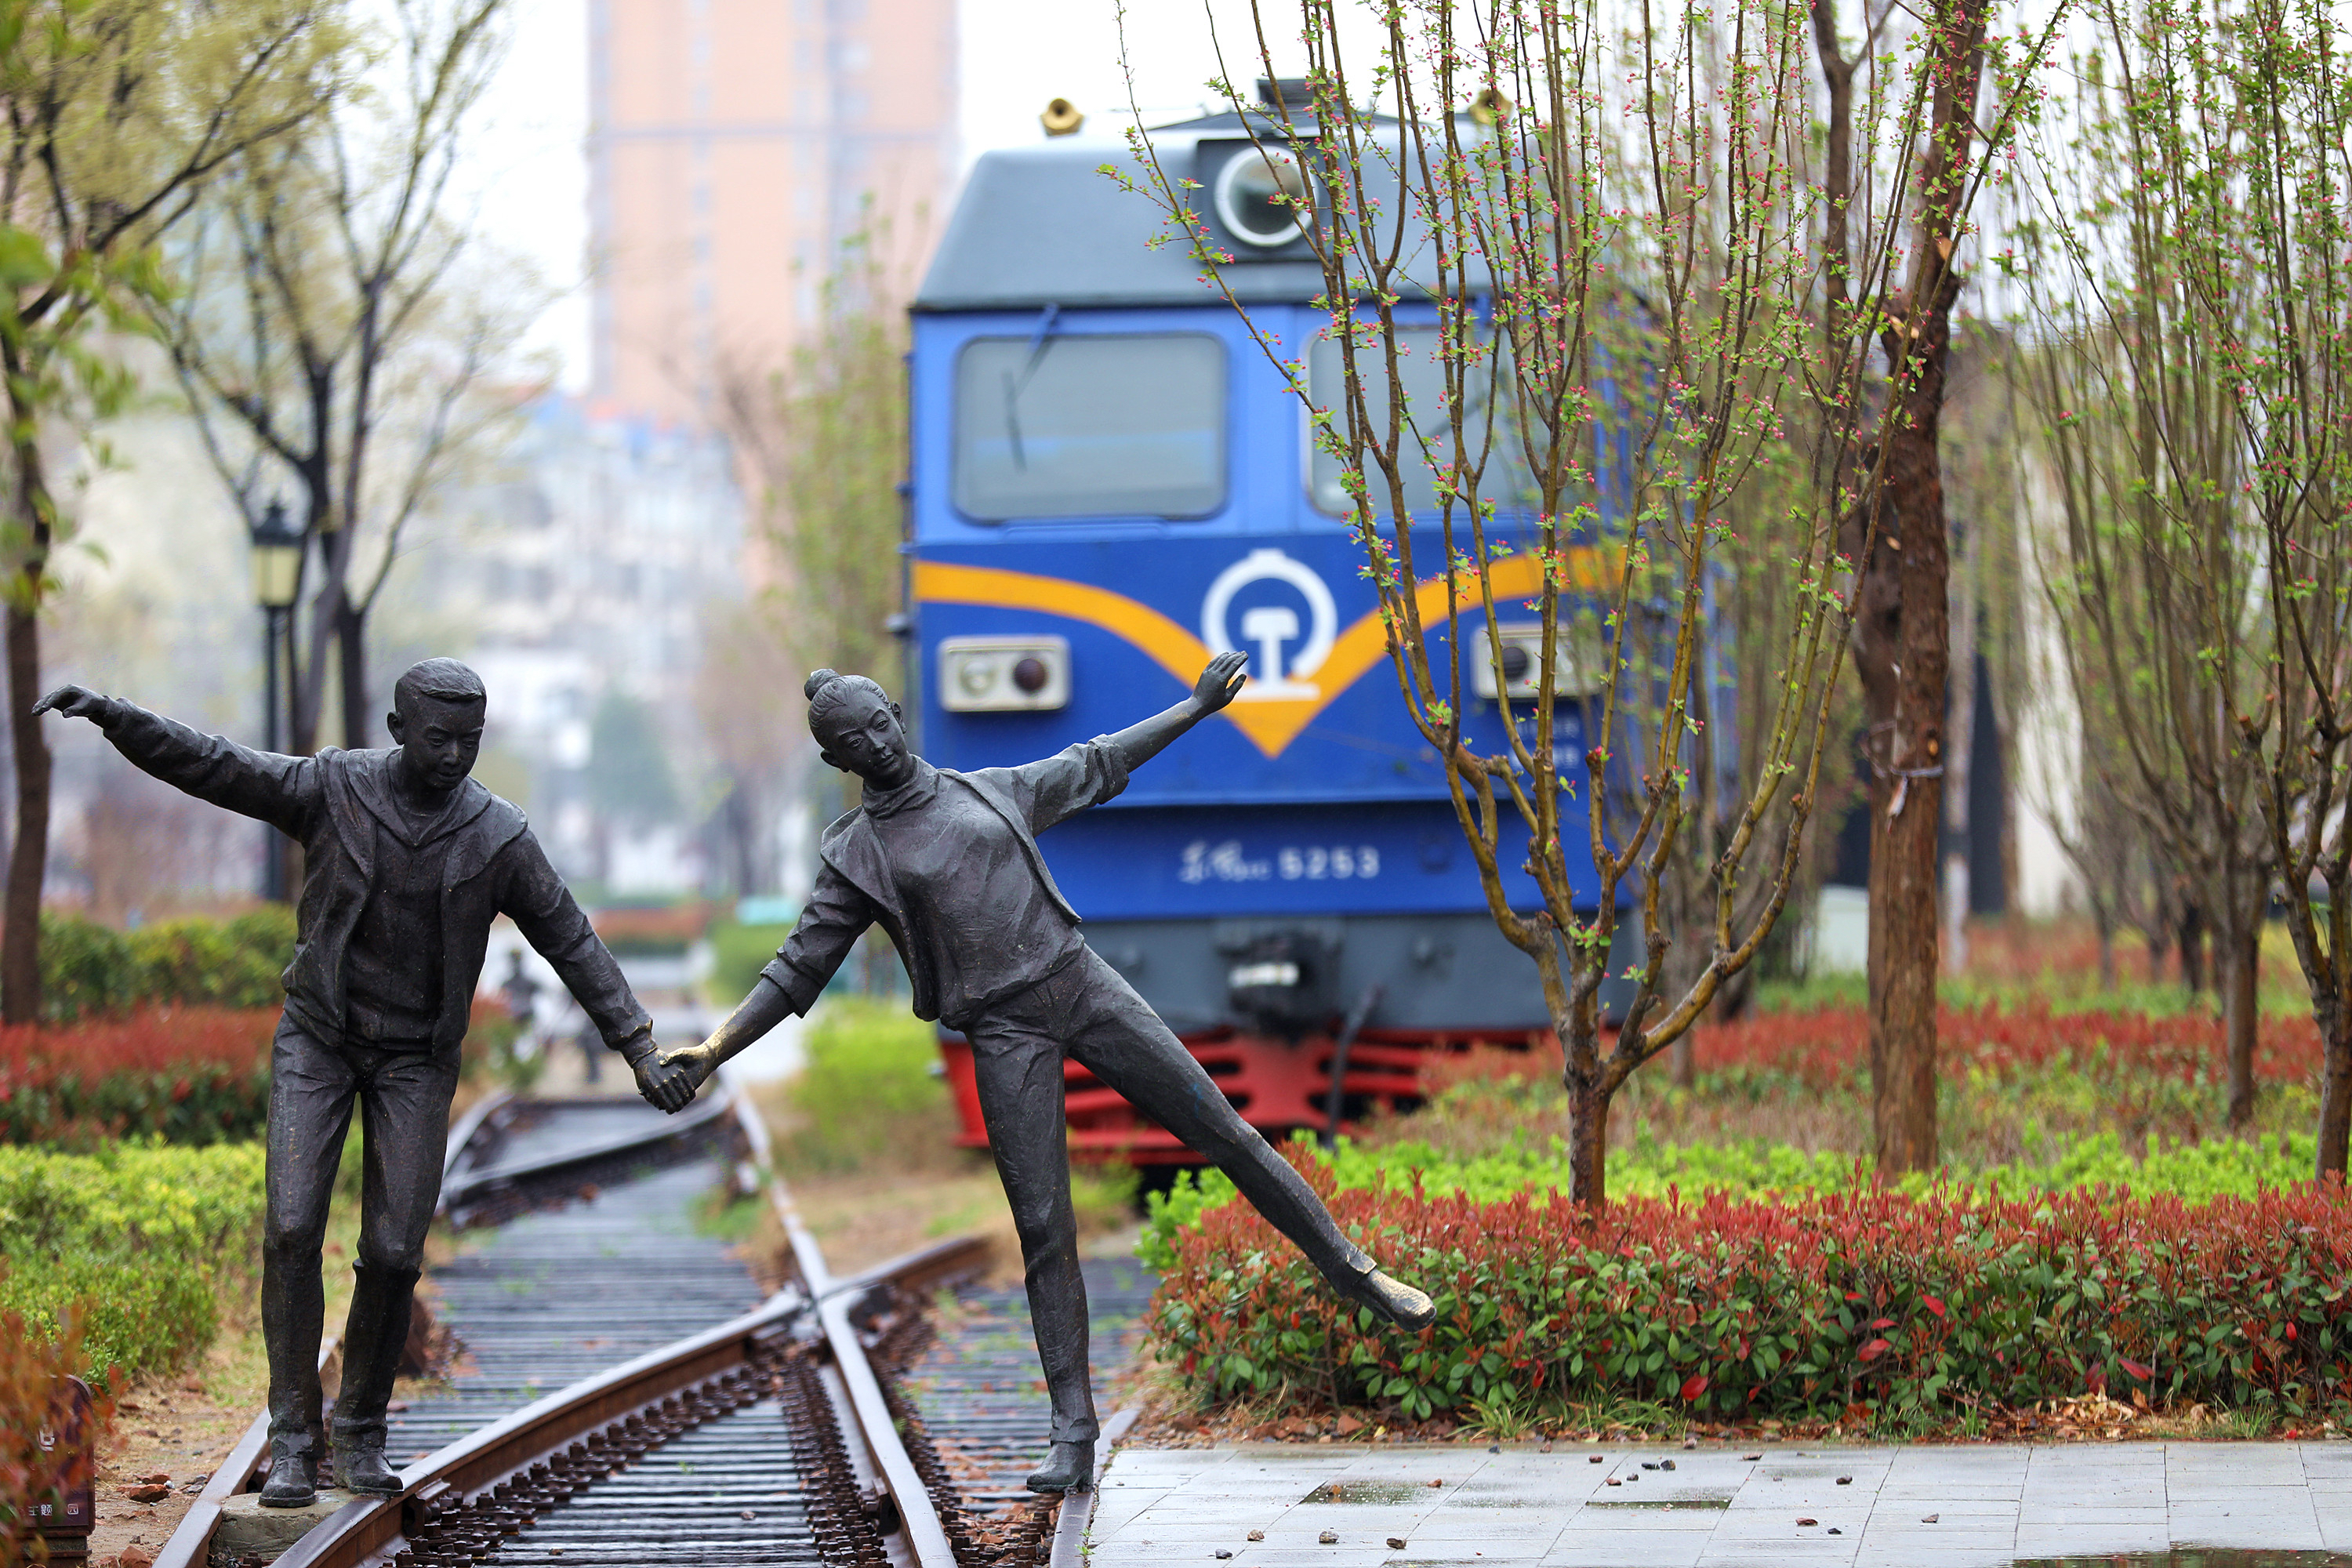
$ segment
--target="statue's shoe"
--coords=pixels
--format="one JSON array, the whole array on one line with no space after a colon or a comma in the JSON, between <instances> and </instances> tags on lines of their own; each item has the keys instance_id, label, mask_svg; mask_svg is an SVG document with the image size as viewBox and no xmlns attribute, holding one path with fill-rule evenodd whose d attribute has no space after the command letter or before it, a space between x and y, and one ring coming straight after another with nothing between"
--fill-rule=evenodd
<instances>
[{"instance_id":1,"label":"statue's shoe","mask_svg":"<svg viewBox=\"0 0 2352 1568\"><path fill-rule=\"evenodd\" d=\"M272 1439L269 1473L258 1497L261 1506L271 1508L306 1508L316 1500L316 1461L306 1439L278 1437Z\"/></svg>"},{"instance_id":2,"label":"statue's shoe","mask_svg":"<svg viewBox=\"0 0 2352 1568\"><path fill-rule=\"evenodd\" d=\"M1095 1446L1092 1440L1052 1443L1046 1464L1027 1479L1028 1490L1042 1493L1085 1492L1092 1488Z\"/></svg>"},{"instance_id":3,"label":"statue's shoe","mask_svg":"<svg viewBox=\"0 0 2352 1568\"><path fill-rule=\"evenodd\" d=\"M1414 1332L1431 1326L1436 1315L1434 1303L1426 1293L1401 1282L1376 1268L1342 1288L1343 1295L1370 1309L1402 1329Z\"/></svg>"},{"instance_id":4,"label":"statue's shoe","mask_svg":"<svg viewBox=\"0 0 2352 1568\"><path fill-rule=\"evenodd\" d=\"M382 1444L345 1446L339 1443L334 1452L337 1479L342 1489L356 1493L383 1496L398 1495L404 1486L399 1475L388 1466Z\"/></svg>"}]
</instances>

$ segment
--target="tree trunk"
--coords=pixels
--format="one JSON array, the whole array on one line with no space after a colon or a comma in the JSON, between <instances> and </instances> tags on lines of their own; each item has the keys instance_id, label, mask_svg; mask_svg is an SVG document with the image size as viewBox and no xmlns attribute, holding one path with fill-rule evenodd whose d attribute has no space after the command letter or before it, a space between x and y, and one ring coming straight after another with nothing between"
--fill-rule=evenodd
<instances>
[{"instance_id":1,"label":"tree trunk","mask_svg":"<svg viewBox=\"0 0 2352 1568\"><path fill-rule=\"evenodd\" d=\"M1877 495L1879 542L1870 559L1854 659L1871 720L1872 818L1869 976L1874 1151L1878 1170L1886 1175L1931 1169L1937 1160L1936 987L1938 970L1937 856L1948 750L1944 738L1948 665L1948 544L1937 444L1956 277L1948 274L1907 342L1899 328L1887 334L1890 361L1908 384L1887 422L1885 470Z\"/></svg>"},{"instance_id":2,"label":"tree trunk","mask_svg":"<svg viewBox=\"0 0 2352 1568\"><path fill-rule=\"evenodd\" d=\"M2095 920L2097 938L2099 988L2103 994L2114 993L2117 984L2114 921L2102 905L2095 905Z\"/></svg>"},{"instance_id":3,"label":"tree trunk","mask_svg":"<svg viewBox=\"0 0 2352 1568\"><path fill-rule=\"evenodd\" d=\"M1609 1089L1570 1079L1570 1124L1569 1153L1571 1195L1583 1206L1596 1210L1604 1205L1608 1122L1612 1096Z\"/></svg>"},{"instance_id":4,"label":"tree trunk","mask_svg":"<svg viewBox=\"0 0 2352 1568\"><path fill-rule=\"evenodd\" d=\"M2204 910L2194 900L2182 902L2179 918L2178 942L2182 980L2191 1001L2207 988L2207 925Z\"/></svg>"},{"instance_id":5,"label":"tree trunk","mask_svg":"<svg viewBox=\"0 0 2352 1568\"><path fill-rule=\"evenodd\" d=\"M38 616L52 532L36 412L12 392L9 407L20 433L14 441L16 515L26 534L17 593L5 610L5 638L13 751L16 828L10 852L0 942L0 1023L27 1025L37 1022L42 1009L39 921L50 825L52 759L39 719L29 712L43 693ZM12 389L24 372L12 352L6 363Z\"/></svg>"},{"instance_id":6,"label":"tree trunk","mask_svg":"<svg viewBox=\"0 0 2352 1568\"><path fill-rule=\"evenodd\" d=\"M336 625L342 727L346 749L362 750L373 744L373 716L366 680L365 632L365 611L344 596L339 609Z\"/></svg>"},{"instance_id":7,"label":"tree trunk","mask_svg":"<svg viewBox=\"0 0 2352 1568\"><path fill-rule=\"evenodd\" d=\"M29 713L42 694L37 611L38 565L26 569L29 581L19 588L31 602L9 605L5 616L16 803L16 828L9 861L5 909L5 934L0 934L0 1020L13 1026L37 1023L41 1013L39 919L49 829L52 760L39 720Z\"/></svg>"},{"instance_id":8,"label":"tree trunk","mask_svg":"<svg viewBox=\"0 0 2352 1568\"><path fill-rule=\"evenodd\" d=\"M2313 1009L2324 1047L2324 1080L2317 1131L2316 1177L2347 1174L2348 1142L2352 1142L2352 1010L2338 1003L2324 1001Z\"/></svg>"},{"instance_id":9,"label":"tree trunk","mask_svg":"<svg viewBox=\"0 0 2352 1568\"><path fill-rule=\"evenodd\" d=\"M1676 1088L1688 1089L1695 1084L1695 1041L1690 1032L1686 1031L1668 1047L1672 1083Z\"/></svg>"},{"instance_id":10,"label":"tree trunk","mask_svg":"<svg viewBox=\"0 0 2352 1568\"><path fill-rule=\"evenodd\" d=\"M2250 1126L2254 1113L2255 1089L2252 1061L2257 1035L2261 923L2258 912L2243 933L2215 933L2226 1049L2229 1125L2235 1130Z\"/></svg>"}]
</instances>

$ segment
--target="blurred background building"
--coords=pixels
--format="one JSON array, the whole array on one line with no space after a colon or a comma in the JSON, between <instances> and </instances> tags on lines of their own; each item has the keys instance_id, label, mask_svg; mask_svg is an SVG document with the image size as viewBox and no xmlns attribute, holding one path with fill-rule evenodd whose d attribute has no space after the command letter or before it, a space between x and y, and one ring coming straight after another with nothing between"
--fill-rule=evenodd
<instances>
[{"instance_id":1,"label":"blurred background building","mask_svg":"<svg viewBox=\"0 0 2352 1568\"><path fill-rule=\"evenodd\" d=\"M819 284L843 239L877 219L893 237L900 267L917 265L956 172L958 29L956 0L589 0L589 246L591 256L590 385L593 401L634 415L707 426L721 370L782 363L818 310Z\"/></svg>"}]
</instances>

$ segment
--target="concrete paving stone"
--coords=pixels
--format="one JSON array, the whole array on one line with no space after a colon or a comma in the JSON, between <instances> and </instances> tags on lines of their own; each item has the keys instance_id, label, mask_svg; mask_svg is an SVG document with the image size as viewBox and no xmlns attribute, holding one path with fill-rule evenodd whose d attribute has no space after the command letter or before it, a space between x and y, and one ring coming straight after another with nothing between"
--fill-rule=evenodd
<instances>
[{"instance_id":1,"label":"concrete paving stone","mask_svg":"<svg viewBox=\"0 0 2352 1568\"><path fill-rule=\"evenodd\" d=\"M1721 1517L1714 1536L1724 1541L1759 1542L1780 1540L1805 1540L1822 1535L1832 1526L1839 1528L1843 1537L1860 1537L1868 1522L1867 1510L1855 1509L1836 1510L1817 1510L1777 1516L1726 1512ZM1800 1517L1815 1519L1816 1525L1801 1526L1795 1522Z\"/></svg>"},{"instance_id":2,"label":"concrete paving stone","mask_svg":"<svg viewBox=\"0 0 2352 1568\"><path fill-rule=\"evenodd\" d=\"M1391 1534L1408 1540L1412 1551L1438 1556L1510 1556L1540 1557L1562 1537L1558 1526L1540 1531L1514 1532L1505 1535L1444 1533L1427 1530L1409 1531L1390 1530L1363 1538L1378 1542Z\"/></svg>"},{"instance_id":3,"label":"concrete paving stone","mask_svg":"<svg viewBox=\"0 0 2352 1568\"><path fill-rule=\"evenodd\" d=\"M1939 1516L1937 1523L1928 1524L1923 1517L1902 1513L1891 1519L1882 1516L1874 1517L1864 1529L1864 1537L1874 1542L1915 1542L1930 1548L1976 1547L1992 1542L2006 1543L2014 1541L2018 1530L2013 1521L2003 1520L1951 1521Z\"/></svg>"},{"instance_id":4,"label":"concrete paving stone","mask_svg":"<svg viewBox=\"0 0 2352 1568\"><path fill-rule=\"evenodd\" d=\"M2319 1551L2326 1550L2324 1539L2316 1528L2282 1528L2248 1521L2211 1521L2175 1518L2169 1527L2170 1544L2176 1548L2197 1547Z\"/></svg>"},{"instance_id":5,"label":"concrete paving stone","mask_svg":"<svg viewBox=\"0 0 2352 1568\"><path fill-rule=\"evenodd\" d=\"M2014 1552L2005 1547L1963 1547L1953 1549L1906 1546L1891 1549L1866 1544L1853 1559L1853 1568L2009 1568L2015 1559Z\"/></svg>"},{"instance_id":6,"label":"concrete paving stone","mask_svg":"<svg viewBox=\"0 0 2352 1568\"><path fill-rule=\"evenodd\" d=\"M1731 1568L1735 1564L1749 1565L1753 1568L1809 1568L1817 1564L1841 1564L1852 1562L1859 1552L1859 1542L1842 1537L1828 1537L1781 1551L1754 1543L1714 1542L1699 1556L1697 1568Z\"/></svg>"},{"instance_id":7,"label":"concrete paving stone","mask_svg":"<svg viewBox=\"0 0 2352 1568\"><path fill-rule=\"evenodd\" d=\"M2029 1503L2018 1509L2016 1516L2020 1527L2064 1526L2106 1524L2161 1524L2168 1518L2168 1510L2160 1504L2151 1506L2088 1500L2071 1506Z\"/></svg>"},{"instance_id":8,"label":"concrete paving stone","mask_svg":"<svg viewBox=\"0 0 2352 1568\"><path fill-rule=\"evenodd\" d=\"M1636 1534L1612 1531L1563 1534L1539 1560L1548 1568L1694 1568L1709 1544L1707 1538L1678 1534Z\"/></svg>"},{"instance_id":9,"label":"concrete paving stone","mask_svg":"<svg viewBox=\"0 0 2352 1568\"><path fill-rule=\"evenodd\" d=\"M1935 1522L1928 1522L1928 1513L1914 1512L1907 1507L1891 1510L1882 1507L1874 1510L1865 1528L1871 1537L1916 1537L1928 1542L1966 1539L1972 1543L1979 1537L2012 1537L2018 1527L2013 1514L1960 1515L1933 1510Z\"/></svg>"},{"instance_id":10,"label":"concrete paving stone","mask_svg":"<svg viewBox=\"0 0 2352 1568\"><path fill-rule=\"evenodd\" d=\"M2165 1494L2167 1504L2176 1517L2185 1513L2270 1517L2287 1516L2306 1520L2314 1516L2315 1507L2308 1492L2301 1488L2272 1487L2229 1489L2192 1489L2171 1486Z\"/></svg>"},{"instance_id":11,"label":"concrete paving stone","mask_svg":"<svg viewBox=\"0 0 2352 1568\"><path fill-rule=\"evenodd\" d=\"M1650 1510L1587 1507L1567 1516L1566 1528L1571 1531L1600 1531L1644 1533L1671 1532L1716 1533L1724 1511L1696 1508Z\"/></svg>"},{"instance_id":12,"label":"concrete paving stone","mask_svg":"<svg viewBox=\"0 0 2352 1568\"><path fill-rule=\"evenodd\" d=\"M2306 1476L2299 1454L2247 1453L2242 1451L2226 1455L2177 1456L2168 1467L2168 1477L2173 1485L2190 1484L2214 1486L2234 1484L2277 1485L2303 1485Z\"/></svg>"},{"instance_id":13,"label":"concrete paving stone","mask_svg":"<svg viewBox=\"0 0 2352 1568\"><path fill-rule=\"evenodd\" d=\"M2015 1548L2020 1556L2096 1555L2134 1552L2161 1552L2171 1546L2172 1533L2169 1524L2159 1522L2021 1526L2015 1535Z\"/></svg>"},{"instance_id":14,"label":"concrete paving stone","mask_svg":"<svg viewBox=\"0 0 2352 1568\"><path fill-rule=\"evenodd\" d=\"M2023 1488L2018 1484L1949 1482L1939 1484L1922 1479L1914 1482L1890 1483L1877 1489L1875 1494L1879 1498L1932 1503L1938 1500L1983 1502L2008 1501L2013 1503L2021 1500Z\"/></svg>"}]
</instances>

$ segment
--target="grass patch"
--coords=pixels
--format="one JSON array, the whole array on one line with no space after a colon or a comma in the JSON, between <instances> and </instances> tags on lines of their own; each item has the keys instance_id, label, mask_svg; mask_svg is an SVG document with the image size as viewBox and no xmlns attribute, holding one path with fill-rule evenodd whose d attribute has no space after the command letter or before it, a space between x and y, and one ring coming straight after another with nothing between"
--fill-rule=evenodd
<instances>
[{"instance_id":1,"label":"grass patch","mask_svg":"<svg viewBox=\"0 0 2352 1568\"><path fill-rule=\"evenodd\" d=\"M957 1160L955 1112L945 1082L935 1070L940 1059L933 1026L913 1017L901 1004L856 997L830 998L817 1012L804 1038L805 1066L785 1089L784 1102L790 1123L780 1153L790 1170L847 1173L883 1164L895 1169L936 1168Z\"/></svg>"},{"instance_id":2,"label":"grass patch","mask_svg":"<svg viewBox=\"0 0 2352 1568\"><path fill-rule=\"evenodd\" d=\"M697 1200L694 1210L695 1233L738 1246L751 1238L768 1207L764 1193L735 1194L724 1186L715 1187Z\"/></svg>"},{"instance_id":3,"label":"grass patch","mask_svg":"<svg viewBox=\"0 0 2352 1568\"><path fill-rule=\"evenodd\" d=\"M764 966L772 960L793 930L790 924L742 924L730 920L713 923L707 936L712 949L713 969L708 983L714 1002L721 1010L731 1008L753 989Z\"/></svg>"}]
</instances>

